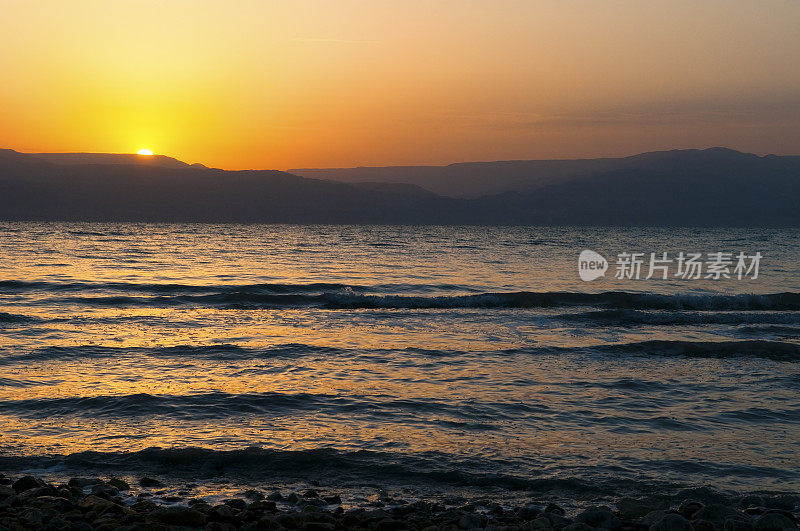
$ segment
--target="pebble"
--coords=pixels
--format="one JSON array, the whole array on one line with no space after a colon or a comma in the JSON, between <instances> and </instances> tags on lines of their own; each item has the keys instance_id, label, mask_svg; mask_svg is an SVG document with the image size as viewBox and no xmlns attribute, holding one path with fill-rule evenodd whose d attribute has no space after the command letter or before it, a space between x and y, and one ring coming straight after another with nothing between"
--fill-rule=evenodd
<instances>
[{"instance_id":1,"label":"pebble","mask_svg":"<svg viewBox=\"0 0 800 531\"><path fill-rule=\"evenodd\" d=\"M277 507L283 497L276 491L266 497L259 491L245 491L241 496L213 506L201 499L190 499L183 505L164 505L164 501L136 493L122 494L131 487L119 479L74 478L65 485L51 485L33 476L10 478L0 476L0 530L45 530L69 529L81 531L166 531L190 529L258 531L262 530L335 531L358 529L377 531L425 530L430 531L483 529L497 531L772 531L797 530L796 498L750 496L734 501L704 489L688 489L684 499L675 498L667 505L664 497L620 499L615 510L605 507L590 507L571 517L562 507L551 503L542 510L543 501L520 507L504 507L491 499L469 502L459 497L449 497L445 502L460 501L455 505L422 500L373 508L363 499L361 507L345 509L338 494L310 489L285 498L294 505ZM140 485L164 486L152 478L141 478Z\"/></svg>"}]
</instances>

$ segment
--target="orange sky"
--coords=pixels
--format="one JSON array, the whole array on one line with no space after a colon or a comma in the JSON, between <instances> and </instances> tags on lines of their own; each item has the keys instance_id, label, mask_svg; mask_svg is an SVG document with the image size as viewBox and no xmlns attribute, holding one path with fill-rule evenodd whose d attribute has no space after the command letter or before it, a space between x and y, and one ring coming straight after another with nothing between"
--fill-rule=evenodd
<instances>
[{"instance_id":1,"label":"orange sky","mask_svg":"<svg viewBox=\"0 0 800 531\"><path fill-rule=\"evenodd\" d=\"M2 0L0 22L0 146L25 151L134 152L141 148L222 168L287 168L394 164L434 164L452 161L625 155L647 150L721 145L759 153L800 153L800 1L583 1L555 0L349 1L248 1Z\"/></svg>"}]
</instances>

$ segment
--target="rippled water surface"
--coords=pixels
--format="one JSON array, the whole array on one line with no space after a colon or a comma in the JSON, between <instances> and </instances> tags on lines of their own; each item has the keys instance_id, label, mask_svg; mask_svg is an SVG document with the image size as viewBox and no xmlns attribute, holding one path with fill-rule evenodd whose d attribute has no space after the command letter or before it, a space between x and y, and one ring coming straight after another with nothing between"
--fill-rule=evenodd
<instances>
[{"instance_id":1,"label":"rippled water surface","mask_svg":"<svg viewBox=\"0 0 800 531\"><path fill-rule=\"evenodd\" d=\"M800 250L798 230L686 229L143 225L137 224L1 224L0 229L0 469L79 470L88 467L126 473L183 474L194 479L229 477L242 482L315 479L343 485L404 483L445 489L463 486L524 490L571 489L604 493L706 484L739 491L800 489ZM620 252L762 252L758 279L615 280L613 259ZM577 254L588 247L613 260L607 277L587 284L577 277Z\"/></svg>"}]
</instances>

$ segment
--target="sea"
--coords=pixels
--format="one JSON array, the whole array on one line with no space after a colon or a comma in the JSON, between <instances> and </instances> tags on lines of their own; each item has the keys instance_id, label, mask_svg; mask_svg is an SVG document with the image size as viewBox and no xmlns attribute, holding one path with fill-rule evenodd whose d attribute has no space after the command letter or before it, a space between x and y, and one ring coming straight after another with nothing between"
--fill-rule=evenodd
<instances>
[{"instance_id":1,"label":"sea","mask_svg":"<svg viewBox=\"0 0 800 531\"><path fill-rule=\"evenodd\" d=\"M157 479L164 487L155 494L171 502L194 496L229 497L250 488L290 491L311 487L337 492L353 505L383 496L454 499L561 499L584 503L701 487L736 493L798 493L800 484L800 229L687 228L138 224L0 222L0 473L58 478L90 476ZM581 280L579 257L584 250L597 253L595 280Z\"/></svg>"}]
</instances>

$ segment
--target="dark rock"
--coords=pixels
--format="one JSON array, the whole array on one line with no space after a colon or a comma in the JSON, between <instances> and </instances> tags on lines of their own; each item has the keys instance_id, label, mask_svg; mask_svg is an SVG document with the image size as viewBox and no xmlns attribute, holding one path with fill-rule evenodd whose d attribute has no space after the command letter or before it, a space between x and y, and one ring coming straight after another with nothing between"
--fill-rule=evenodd
<instances>
[{"instance_id":1,"label":"dark rock","mask_svg":"<svg viewBox=\"0 0 800 531\"><path fill-rule=\"evenodd\" d=\"M56 488L56 496L64 498L70 500L74 500L76 497L72 490L69 487L63 486Z\"/></svg>"},{"instance_id":2,"label":"dark rock","mask_svg":"<svg viewBox=\"0 0 800 531\"><path fill-rule=\"evenodd\" d=\"M53 486L49 485L45 485L45 486L27 490L20 494L28 498L32 498L46 496L55 496L57 492Z\"/></svg>"},{"instance_id":3,"label":"dark rock","mask_svg":"<svg viewBox=\"0 0 800 531\"><path fill-rule=\"evenodd\" d=\"M326 504L331 505L337 505L343 503L341 498L338 494L330 496L326 496L323 498Z\"/></svg>"},{"instance_id":4,"label":"dark rock","mask_svg":"<svg viewBox=\"0 0 800 531\"><path fill-rule=\"evenodd\" d=\"M714 523L716 527L723 528L724 521L730 517L739 515L746 518L746 516L730 506L717 503L712 503L701 508L692 515L692 520L697 519L701 519L708 520Z\"/></svg>"},{"instance_id":5,"label":"dark rock","mask_svg":"<svg viewBox=\"0 0 800 531\"><path fill-rule=\"evenodd\" d=\"M246 491L245 491L243 495L247 498L253 501L263 500L266 497L261 492L255 489L250 489Z\"/></svg>"},{"instance_id":6,"label":"dark rock","mask_svg":"<svg viewBox=\"0 0 800 531\"><path fill-rule=\"evenodd\" d=\"M77 503L78 507L89 510L95 510L99 514L103 511L101 510L115 504L113 502L104 498L99 497L95 495L88 495Z\"/></svg>"},{"instance_id":7,"label":"dark rock","mask_svg":"<svg viewBox=\"0 0 800 531\"><path fill-rule=\"evenodd\" d=\"M399 531L410 527L405 523L401 521L392 519L385 519L380 521L379 521L375 527L376 531Z\"/></svg>"},{"instance_id":8,"label":"dark rock","mask_svg":"<svg viewBox=\"0 0 800 531\"><path fill-rule=\"evenodd\" d=\"M125 491L130 490L130 485L125 481L121 479L117 478L112 478L106 483L115 488L119 491Z\"/></svg>"},{"instance_id":9,"label":"dark rock","mask_svg":"<svg viewBox=\"0 0 800 531\"><path fill-rule=\"evenodd\" d=\"M769 512L756 519L754 526L756 531L779 531L785 529L791 529L796 527L795 523L785 515L775 512Z\"/></svg>"},{"instance_id":10,"label":"dark rock","mask_svg":"<svg viewBox=\"0 0 800 531\"><path fill-rule=\"evenodd\" d=\"M92 486L91 493L101 497L104 497L108 499L112 498L118 495L119 493L118 489L110 485L100 483Z\"/></svg>"},{"instance_id":11,"label":"dark rock","mask_svg":"<svg viewBox=\"0 0 800 531\"><path fill-rule=\"evenodd\" d=\"M791 495L775 495L764 498L763 506L772 509L777 509L785 511L793 511L796 505L800 503L800 497Z\"/></svg>"},{"instance_id":12,"label":"dark rock","mask_svg":"<svg viewBox=\"0 0 800 531\"><path fill-rule=\"evenodd\" d=\"M702 502L695 500L684 500L677 509L677 512L682 516L687 519L691 519L696 512L701 509L705 506Z\"/></svg>"},{"instance_id":13,"label":"dark rock","mask_svg":"<svg viewBox=\"0 0 800 531\"><path fill-rule=\"evenodd\" d=\"M146 513L150 512L154 510L158 507L154 502L149 499L140 499L129 507L135 511L141 513Z\"/></svg>"},{"instance_id":14,"label":"dark rock","mask_svg":"<svg viewBox=\"0 0 800 531\"><path fill-rule=\"evenodd\" d=\"M236 498L234 499L229 499L224 501L223 504L234 509L239 511L243 510L248 506L244 499Z\"/></svg>"},{"instance_id":15,"label":"dark rock","mask_svg":"<svg viewBox=\"0 0 800 531\"><path fill-rule=\"evenodd\" d=\"M466 513L459 519L458 524L459 528L464 529L471 529L480 528L484 527L482 520L478 515L471 513Z\"/></svg>"},{"instance_id":16,"label":"dark rock","mask_svg":"<svg viewBox=\"0 0 800 531\"><path fill-rule=\"evenodd\" d=\"M282 514L275 517L275 521L282 526L288 529L297 529L300 527L300 523L294 515L290 514Z\"/></svg>"},{"instance_id":17,"label":"dark rock","mask_svg":"<svg viewBox=\"0 0 800 531\"><path fill-rule=\"evenodd\" d=\"M260 519L257 524L257 529L265 531L278 530L283 529L283 526L277 522L274 518L265 516Z\"/></svg>"},{"instance_id":18,"label":"dark rock","mask_svg":"<svg viewBox=\"0 0 800 531\"><path fill-rule=\"evenodd\" d=\"M74 509L75 505L69 500L61 497L53 496L41 496L32 501L32 504L40 508L54 511L60 513L64 513Z\"/></svg>"},{"instance_id":19,"label":"dark rock","mask_svg":"<svg viewBox=\"0 0 800 531\"><path fill-rule=\"evenodd\" d=\"M273 501L279 501L283 500L283 498L282 494L278 491L272 491L267 497L268 500Z\"/></svg>"},{"instance_id":20,"label":"dark rock","mask_svg":"<svg viewBox=\"0 0 800 531\"><path fill-rule=\"evenodd\" d=\"M213 522L220 522L237 523L239 519L235 516L231 508L225 505L217 505L210 509L208 513L208 519Z\"/></svg>"},{"instance_id":21,"label":"dark rock","mask_svg":"<svg viewBox=\"0 0 800 531\"><path fill-rule=\"evenodd\" d=\"M749 518L745 517L734 516L726 519L724 523L724 529L727 531L753 531L754 527L752 522Z\"/></svg>"},{"instance_id":22,"label":"dark rock","mask_svg":"<svg viewBox=\"0 0 800 531\"><path fill-rule=\"evenodd\" d=\"M575 519L576 523L584 523L592 527L598 528L602 528L610 530L615 530L621 527L621 520L613 514L610 510L603 508L590 508L578 515Z\"/></svg>"},{"instance_id":23,"label":"dark rock","mask_svg":"<svg viewBox=\"0 0 800 531\"><path fill-rule=\"evenodd\" d=\"M553 527L550 519L544 516L540 516L533 520L531 525L532 529L547 529Z\"/></svg>"},{"instance_id":24,"label":"dark rock","mask_svg":"<svg viewBox=\"0 0 800 531\"><path fill-rule=\"evenodd\" d=\"M176 507L165 507L157 509L149 514L149 518L158 522L169 525L192 527L200 527L205 525L207 519L205 515L197 510L186 507L174 506Z\"/></svg>"},{"instance_id":25,"label":"dark rock","mask_svg":"<svg viewBox=\"0 0 800 531\"><path fill-rule=\"evenodd\" d=\"M300 498L299 497L296 493L292 492L286 498L286 502L294 504L298 502Z\"/></svg>"},{"instance_id":26,"label":"dark rock","mask_svg":"<svg viewBox=\"0 0 800 531\"><path fill-rule=\"evenodd\" d=\"M706 505L716 504L729 506L733 504L733 499L726 495L716 490L706 486L684 489L678 492L675 498L682 499L691 499L700 501Z\"/></svg>"},{"instance_id":27,"label":"dark rock","mask_svg":"<svg viewBox=\"0 0 800 531\"><path fill-rule=\"evenodd\" d=\"M616 505L619 517L626 520L634 520L642 517L654 511L661 510L665 510L669 508L670 504L668 500L655 498L639 498L639 499L624 497L617 501Z\"/></svg>"},{"instance_id":28,"label":"dark rock","mask_svg":"<svg viewBox=\"0 0 800 531\"><path fill-rule=\"evenodd\" d=\"M764 500L763 496L752 494L741 497L738 502L738 506L742 508L751 507L762 507L764 504Z\"/></svg>"},{"instance_id":29,"label":"dark rock","mask_svg":"<svg viewBox=\"0 0 800 531\"><path fill-rule=\"evenodd\" d=\"M574 523L572 520L564 516L559 515L554 513L550 513L546 515L551 522L554 528L562 528Z\"/></svg>"},{"instance_id":30,"label":"dark rock","mask_svg":"<svg viewBox=\"0 0 800 531\"><path fill-rule=\"evenodd\" d=\"M594 528L586 524L581 522L582 523L576 523L570 524L562 528L562 531L593 531Z\"/></svg>"},{"instance_id":31,"label":"dark rock","mask_svg":"<svg viewBox=\"0 0 800 531\"><path fill-rule=\"evenodd\" d=\"M716 527L711 521L703 519L693 519L691 522L696 531L716 531Z\"/></svg>"},{"instance_id":32,"label":"dark rock","mask_svg":"<svg viewBox=\"0 0 800 531\"><path fill-rule=\"evenodd\" d=\"M667 513L656 523L650 526L650 531L695 531L691 523L685 518L679 514L673 513Z\"/></svg>"},{"instance_id":33,"label":"dark rock","mask_svg":"<svg viewBox=\"0 0 800 531\"><path fill-rule=\"evenodd\" d=\"M114 515L135 514L135 510L125 507L110 500L94 495L89 495L77 503L77 506L96 515Z\"/></svg>"},{"instance_id":34,"label":"dark rock","mask_svg":"<svg viewBox=\"0 0 800 531\"><path fill-rule=\"evenodd\" d=\"M545 507L544 512L547 513L552 513L557 514L562 516L566 515L564 509L557 505L552 503L550 503Z\"/></svg>"},{"instance_id":35,"label":"dark rock","mask_svg":"<svg viewBox=\"0 0 800 531\"><path fill-rule=\"evenodd\" d=\"M140 486L145 487L154 487L163 486L162 482L156 479L148 477L142 477L139 481Z\"/></svg>"},{"instance_id":36,"label":"dark rock","mask_svg":"<svg viewBox=\"0 0 800 531\"><path fill-rule=\"evenodd\" d=\"M325 501L319 498L313 498L309 499L304 499L301 503L304 509L308 507L314 507L321 508L327 505Z\"/></svg>"},{"instance_id":37,"label":"dark rock","mask_svg":"<svg viewBox=\"0 0 800 531\"><path fill-rule=\"evenodd\" d=\"M533 520L543 513L537 508L528 506L517 509L515 513L517 517L522 520L527 521ZM559 512L552 512L547 515L559 515Z\"/></svg>"},{"instance_id":38,"label":"dark rock","mask_svg":"<svg viewBox=\"0 0 800 531\"><path fill-rule=\"evenodd\" d=\"M23 477L14 482L12 485L13 490L17 493L23 492L30 489L44 487L47 485L41 480L32 476L23 476Z\"/></svg>"},{"instance_id":39,"label":"dark rock","mask_svg":"<svg viewBox=\"0 0 800 531\"><path fill-rule=\"evenodd\" d=\"M663 510L657 510L651 512L646 515L635 520L635 523L649 527L659 522L669 511Z\"/></svg>"},{"instance_id":40,"label":"dark rock","mask_svg":"<svg viewBox=\"0 0 800 531\"><path fill-rule=\"evenodd\" d=\"M323 522L308 522L302 527L306 531L333 531L336 527L332 524Z\"/></svg>"},{"instance_id":41,"label":"dark rock","mask_svg":"<svg viewBox=\"0 0 800 531\"><path fill-rule=\"evenodd\" d=\"M317 491L313 489L308 489L303 493L303 497L308 498L315 498L319 497L319 495Z\"/></svg>"},{"instance_id":42,"label":"dark rock","mask_svg":"<svg viewBox=\"0 0 800 531\"><path fill-rule=\"evenodd\" d=\"M99 478L71 478L66 484L71 487L76 487L82 489L86 487L91 486L102 483L102 480Z\"/></svg>"},{"instance_id":43,"label":"dark rock","mask_svg":"<svg viewBox=\"0 0 800 531\"><path fill-rule=\"evenodd\" d=\"M248 506L249 511L250 510L262 512L262 513L266 511L273 512L277 511L277 506L275 502L270 500L260 500L252 503Z\"/></svg>"}]
</instances>

